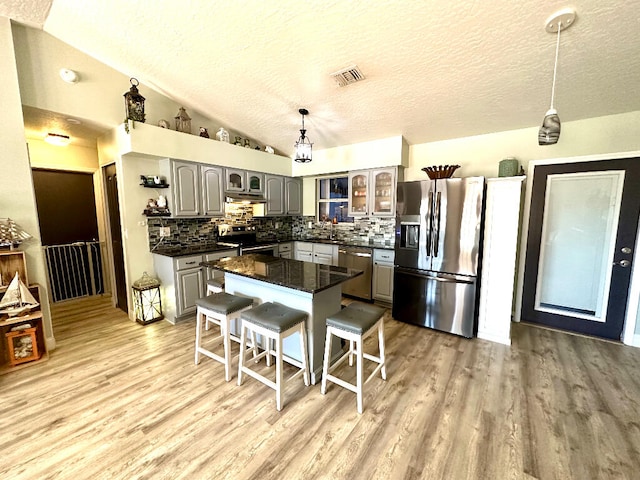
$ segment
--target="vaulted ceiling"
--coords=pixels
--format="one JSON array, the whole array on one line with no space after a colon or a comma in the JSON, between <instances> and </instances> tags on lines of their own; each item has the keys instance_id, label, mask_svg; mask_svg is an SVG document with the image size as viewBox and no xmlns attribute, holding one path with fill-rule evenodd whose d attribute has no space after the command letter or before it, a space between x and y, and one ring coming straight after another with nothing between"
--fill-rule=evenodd
<instances>
[{"instance_id":1,"label":"vaulted ceiling","mask_svg":"<svg viewBox=\"0 0 640 480\"><path fill-rule=\"evenodd\" d=\"M557 36L545 32L545 19L561 8L571 6L578 12L575 24L562 33L555 104L563 122L618 113L640 110L640 1L576 0L569 4L552 0L496 0L491 2L438 0L272 0L219 1L173 0L146 2L123 0L9 0L0 4L0 14L41 29L121 72L134 76L192 109L283 152L290 152L300 127L299 107L307 108L306 128L317 149L400 135L413 144L521 128L538 126L549 106ZM365 76L363 81L340 88L329 74L356 64Z\"/></svg>"}]
</instances>

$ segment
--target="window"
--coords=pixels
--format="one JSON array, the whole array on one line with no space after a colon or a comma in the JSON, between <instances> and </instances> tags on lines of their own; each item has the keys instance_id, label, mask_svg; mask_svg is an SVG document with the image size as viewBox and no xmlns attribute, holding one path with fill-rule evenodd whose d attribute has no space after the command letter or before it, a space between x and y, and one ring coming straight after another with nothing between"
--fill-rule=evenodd
<instances>
[{"instance_id":1,"label":"window","mask_svg":"<svg viewBox=\"0 0 640 480\"><path fill-rule=\"evenodd\" d=\"M318 204L317 217L319 221L330 221L334 220L339 223L346 222L354 222L353 217L348 217L348 176L342 177L330 177L317 179Z\"/></svg>"}]
</instances>

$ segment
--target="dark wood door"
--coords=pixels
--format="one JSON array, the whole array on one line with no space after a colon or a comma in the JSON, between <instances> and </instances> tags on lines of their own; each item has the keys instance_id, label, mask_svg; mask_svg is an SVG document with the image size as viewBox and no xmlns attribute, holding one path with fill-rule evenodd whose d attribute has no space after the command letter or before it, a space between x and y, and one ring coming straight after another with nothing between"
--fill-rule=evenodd
<instances>
[{"instance_id":1,"label":"dark wood door","mask_svg":"<svg viewBox=\"0 0 640 480\"><path fill-rule=\"evenodd\" d=\"M536 166L534 173L523 291L522 320L576 332L619 340L624 326L640 210L640 158L622 159Z\"/></svg>"},{"instance_id":2,"label":"dark wood door","mask_svg":"<svg viewBox=\"0 0 640 480\"><path fill-rule=\"evenodd\" d=\"M126 288L124 260L122 241L120 215L118 199L118 187L115 163L102 168L106 185L106 192L111 241L112 252L114 264L114 270L116 294L116 306L125 312L128 312L128 298Z\"/></svg>"}]
</instances>

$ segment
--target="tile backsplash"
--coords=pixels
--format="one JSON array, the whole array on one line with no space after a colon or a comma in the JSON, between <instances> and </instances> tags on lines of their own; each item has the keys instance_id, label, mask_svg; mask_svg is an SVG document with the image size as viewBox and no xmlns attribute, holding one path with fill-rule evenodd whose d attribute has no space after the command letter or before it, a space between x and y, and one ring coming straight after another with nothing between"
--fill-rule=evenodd
<instances>
[{"instance_id":1,"label":"tile backsplash","mask_svg":"<svg viewBox=\"0 0 640 480\"><path fill-rule=\"evenodd\" d=\"M158 217L150 217L147 222L149 246L150 250L157 248L161 242L163 247L178 246L186 247L217 242L217 225L222 223L237 224L249 223L256 226L257 240L277 240L327 238L333 237L340 240L381 245L393 245L395 239L394 235L395 221L394 217L386 218L368 217L357 219L352 223L344 223L333 225L329 222L317 222L315 216L253 217L252 206L234 206L226 211L226 217L212 218L187 218L181 219ZM170 236L160 237L160 227L170 227Z\"/></svg>"}]
</instances>

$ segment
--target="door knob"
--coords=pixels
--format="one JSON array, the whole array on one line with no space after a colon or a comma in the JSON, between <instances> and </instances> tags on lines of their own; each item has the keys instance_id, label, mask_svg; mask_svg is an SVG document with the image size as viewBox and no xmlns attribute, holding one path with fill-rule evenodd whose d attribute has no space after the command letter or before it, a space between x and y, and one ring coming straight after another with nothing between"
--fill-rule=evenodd
<instances>
[{"instance_id":1,"label":"door knob","mask_svg":"<svg viewBox=\"0 0 640 480\"><path fill-rule=\"evenodd\" d=\"M622 260L618 262L613 262L614 267L616 265L617 265L625 268L630 266L631 262L628 260Z\"/></svg>"},{"instance_id":2,"label":"door knob","mask_svg":"<svg viewBox=\"0 0 640 480\"><path fill-rule=\"evenodd\" d=\"M628 247L623 247L622 249L621 247L621 252L625 254L630 254L632 251L632 249Z\"/></svg>"}]
</instances>

